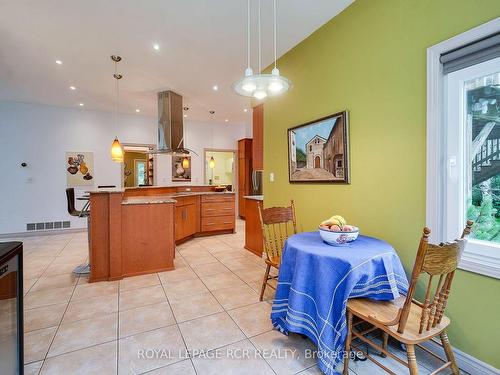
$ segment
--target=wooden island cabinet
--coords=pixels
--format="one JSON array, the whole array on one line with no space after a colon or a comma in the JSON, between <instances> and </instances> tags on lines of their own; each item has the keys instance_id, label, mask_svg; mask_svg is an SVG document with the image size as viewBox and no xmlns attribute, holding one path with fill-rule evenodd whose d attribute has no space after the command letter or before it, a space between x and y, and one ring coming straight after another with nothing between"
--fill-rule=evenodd
<instances>
[{"instance_id":1,"label":"wooden island cabinet","mask_svg":"<svg viewBox=\"0 0 500 375\"><path fill-rule=\"evenodd\" d=\"M175 240L178 242L191 237L195 235L195 233L200 232L200 222L199 209L200 205L198 196L186 196L184 197L177 197L175 205Z\"/></svg>"},{"instance_id":2,"label":"wooden island cabinet","mask_svg":"<svg viewBox=\"0 0 500 375\"><path fill-rule=\"evenodd\" d=\"M225 233L235 233L235 195L231 192L216 193L213 186L147 187L124 189L100 190L90 192L90 250L89 259L91 271L89 281L118 280L124 277L166 271L174 269L175 245L194 237Z\"/></svg>"},{"instance_id":3,"label":"wooden island cabinet","mask_svg":"<svg viewBox=\"0 0 500 375\"><path fill-rule=\"evenodd\" d=\"M245 201L244 196L250 195L252 191L252 139L248 138L238 140L238 201L239 217L245 220Z\"/></svg>"},{"instance_id":4,"label":"wooden island cabinet","mask_svg":"<svg viewBox=\"0 0 500 375\"><path fill-rule=\"evenodd\" d=\"M262 204L263 200L263 196L245 196L246 213L245 228L245 248L260 257L262 256L263 250L263 239L262 226L260 218L259 208L259 204Z\"/></svg>"}]
</instances>

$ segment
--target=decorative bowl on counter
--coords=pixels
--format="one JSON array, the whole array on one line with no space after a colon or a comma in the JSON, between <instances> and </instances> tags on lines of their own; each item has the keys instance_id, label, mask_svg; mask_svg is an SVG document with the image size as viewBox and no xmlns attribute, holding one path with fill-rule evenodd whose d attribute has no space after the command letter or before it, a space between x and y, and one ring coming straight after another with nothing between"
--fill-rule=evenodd
<instances>
[{"instance_id":1,"label":"decorative bowl on counter","mask_svg":"<svg viewBox=\"0 0 500 375\"><path fill-rule=\"evenodd\" d=\"M318 229L321 237L323 241L330 245L335 246L343 246L347 244L356 240L359 234L359 227L352 227L355 229L351 231L333 231L325 229L320 226Z\"/></svg>"}]
</instances>

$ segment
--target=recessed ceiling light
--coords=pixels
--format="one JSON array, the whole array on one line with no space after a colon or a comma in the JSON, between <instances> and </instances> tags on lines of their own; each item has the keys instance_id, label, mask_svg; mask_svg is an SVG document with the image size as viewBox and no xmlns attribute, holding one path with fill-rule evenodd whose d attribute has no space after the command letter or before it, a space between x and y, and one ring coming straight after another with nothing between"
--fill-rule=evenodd
<instances>
[{"instance_id":1,"label":"recessed ceiling light","mask_svg":"<svg viewBox=\"0 0 500 375\"><path fill-rule=\"evenodd\" d=\"M187 114L184 114L183 117L186 118L188 117Z\"/></svg>"},{"instance_id":2,"label":"recessed ceiling light","mask_svg":"<svg viewBox=\"0 0 500 375\"><path fill-rule=\"evenodd\" d=\"M246 109L243 109L244 112L248 112L248 109L244 108Z\"/></svg>"},{"instance_id":3,"label":"recessed ceiling light","mask_svg":"<svg viewBox=\"0 0 500 375\"><path fill-rule=\"evenodd\" d=\"M69 90L73 90L73 91L77 89L75 88L77 87L73 86L68 87L71 89Z\"/></svg>"},{"instance_id":4,"label":"recessed ceiling light","mask_svg":"<svg viewBox=\"0 0 500 375\"><path fill-rule=\"evenodd\" d=\"M217 91L218 90L218 86L216 85L214 85L213 88L214 91Z\"/></svg>"},{"instance_id":5,"label":"recessed ceiling light","mask_svg":"<svg viewBox=\"0 0 500 375\"><path fill-rule=\"evenodd\" d=\"M84 103L79 103L79 106L83 107L84 105Z\"/></svg>"},{"instance_id":6,"label":"recessed ceiling light","mask_svg":"<svg viewBox=\"0 0 500 375\"><path fill-rule=\"evenodd\" d=\"M141 111L138 107L135 111L138 113Z\"/></svg>"},{"instance_id":7,"label":"recessed ceiling light","mask_svg":"<svg viewBox=\"0 0 500 375\"><path fill-rule=\"evenodd\" d=\"M229 122L229 119L225 119L225 122Z\"/></svg>"},{"instance_id":8,"label":"recessed ceiling light","mask_svg":"<svg viewBox=\"0 0 500 375\"><path fill-rule=\"evenodd\" d=\"M154 44L153 45L153 49L156 49L154 50L159 51L160 47L160 45L156 43Z\"/></svg>"},{"instance_id":9,"label":"recessed ceiling light","mask_svg":"<svg viewBox=\"0 0 500 375\"><path fill-rule=\"evenodd\" d=\"M56 60L55 63L59 65L62 65L62 61L60 60Z\"/></svg>"}]
</instances>

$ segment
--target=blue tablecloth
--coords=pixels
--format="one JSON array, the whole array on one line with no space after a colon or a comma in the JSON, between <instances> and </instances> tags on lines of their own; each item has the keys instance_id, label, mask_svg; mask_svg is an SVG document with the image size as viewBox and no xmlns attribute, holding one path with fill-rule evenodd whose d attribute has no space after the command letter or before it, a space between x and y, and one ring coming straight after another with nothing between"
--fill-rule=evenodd
<instances>
[{"instance_id":1,"label":"blue tablecloth","mask_svg":"<svg viewBox=\"0 0 500 375\"><path fill-rule=\"evenodd\" d=\"M341 247L333 247L323 242L318 232L308 232L292 236L286 241L280 266L277 287L271 315L272 324L286 335L289 331L303 334L309 337L318 347L318 365L325 374L337 374L343 357L345 340L347 332L346 319L346 306L348 298L367 297L379 300L392 300L407 292L408 282L402 264L394 249L384 241L360 235L356 241Z\"/></svg>"}]
</instances>

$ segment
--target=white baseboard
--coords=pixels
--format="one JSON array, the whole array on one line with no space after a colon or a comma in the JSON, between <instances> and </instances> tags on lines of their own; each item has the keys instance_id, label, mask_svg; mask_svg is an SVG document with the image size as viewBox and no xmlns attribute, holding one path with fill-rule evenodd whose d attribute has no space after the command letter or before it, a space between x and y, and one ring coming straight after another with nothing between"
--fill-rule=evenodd
<instances>
[{"instance_id":1,"label":"white baseboard","mask_svg":"<svg viewBox=\"0 0 500 375\"><path fill-rule=\"evenodd\" d=\"M85 228L69 228L67 229L42 230L27 231L23 232L10 233L0 234L0 239L5 238L31 237L38 236L50 235L65 234L78 233L82 232L86 232L88 230Z\"/></svg>"},{"instance_id":2,"label":"white baseboard","mask_svg":"<svg viewBox=\"0 0 500 375\"><path fill-rule=\"evenodd\" d=\"M458 349L453 348L454 355L458 365L460 369L472 375L500 375L500 370L470 355ZM421 344L423 346L437 354L438 353L443 355L443 358L445 358L443 348L438 344L432 341L428 341Z\"/></svg>"}]
</instances>

